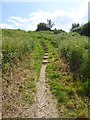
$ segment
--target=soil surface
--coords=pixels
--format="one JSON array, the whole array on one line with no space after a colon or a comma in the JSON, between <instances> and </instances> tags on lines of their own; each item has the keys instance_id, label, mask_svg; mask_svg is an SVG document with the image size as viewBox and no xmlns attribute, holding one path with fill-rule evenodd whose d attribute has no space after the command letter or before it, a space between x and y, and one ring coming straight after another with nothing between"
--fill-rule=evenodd
<instances>
[{"instance_id":1,"label":"soil surface","mask_svg":"<svg viewBox=\"0 0 90 120\"><path fill-rule=\"evenodd\" d=\"M46 53L42 62L42 66L41 68L40 75L39 79L36 84L37 90L35 97L35 101L32 105L30 104L25 103L27 102L22 101L21 94L19 90L19 85L23 85L24 86L27 81L27 75L30 75L30 73L32 74L30 70L26 70L18 69L18 71L11 77L14 78L10 80L10 77L6 76L7 77L3 78L3 90L2 88L3 95L2 100L3 98L2 111L2 117L5 118L14 118L18 117L23 118L58 118L58 111L56 107L57 102L55 98L52 94L49 88L48 81L45 76L45 72L48 62L48 54ZM21 89L24 91L25 91L25 88ZM0 101L1 103L1 98ZM0 115L1 117L1 112Z\"/></svg>"},{"instance_id":2,"label":"soil surface","mask_svg":"<svg viewBox=\"0 0 90 120\"><path fill-rule=\"evenodd\" d=\"M49 55L45 54L44 59L42 62L42 66L40 74L39 80L37 84L37 88L36 101L37 110L36 117L39 118L56 118L60 117L58 116L58 112L56 108L56 101L50 90L48 85L47 80L45 77L45 71L47 66L48 60L47 61L48 57L48 56Z\"/></svg>"}]
</instances>

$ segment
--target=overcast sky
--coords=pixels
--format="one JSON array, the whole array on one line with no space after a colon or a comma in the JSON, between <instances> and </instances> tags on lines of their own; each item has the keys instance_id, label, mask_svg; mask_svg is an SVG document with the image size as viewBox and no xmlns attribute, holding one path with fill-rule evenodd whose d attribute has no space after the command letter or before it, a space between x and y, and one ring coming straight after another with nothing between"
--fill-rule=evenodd
<instances>
[{"instance_id":1,"label":"overcast sky","mask_svg":"<svg viewBox=\"0 0 90 120\"><path fill-rule=\"evenodd\" d=\"M0 19L0 28L6 28L15 29L19 28L25 30L35 30L37 28L37 24L41 22L47 22L47 19L51 19L55 24L56 25L52 28L62 29L66 31L69 31L71 27L72 23L78 23L83 24L87 22L88 20L88 0L53 0L18 0L2 0L2 2L0 2L0 16L2 13L2 19Z\"/></svg>"}]
</instances>

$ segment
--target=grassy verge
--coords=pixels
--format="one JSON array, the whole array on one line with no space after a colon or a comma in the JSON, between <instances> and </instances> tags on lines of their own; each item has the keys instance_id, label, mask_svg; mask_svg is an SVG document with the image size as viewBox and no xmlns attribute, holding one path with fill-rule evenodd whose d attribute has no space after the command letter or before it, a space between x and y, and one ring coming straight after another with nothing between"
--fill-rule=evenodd
<instances>
[{"instance_id":1,"label":"grassy verge","mask_svg":"<svg viewBox=\"0 0 90 120\"><path fill-rule=\"evenodd\" d=\"M67 117L72 118L78 118L76 117L83 118L87 118L88 116L88 98L84 96L80 96L78 91L80 87L81 87L79 83L77 83L74 81L72 72L70 72L70 69L68 64L67 64L65 59L63 58L59 58L59 56L56 51L56 50L53 46L49 45L48 44L49 49L48 47L49 53L49 62L50 62L47 67L46 72L48 79L48 84L50 85L50 89L55 96L56 96L57 102L57 107L59 111L60 117L69 118Z\"/></svg>"},{"instance_id":2,"label":"grassy verge","mask_svg":"<svg viewBox=\"0 0 90 120\"><path fill-rule=\"evenodd\" d=\"M42 63L42 61L44 54L43 48L40 41L36 41L38 42L35 42L34 47L34 49L32 53L32 56L34 60L34 68L37 74L37 78L39 78L40 71Z\"/></svg>"},{"instance_id":3,"label":"grassy verge","mask_svg":"<svg viewBox=\"0 0 90 120\"><path fill-rule=\"evenodd\" d=\"M36 85L36 83L35 76L33 75L28 76L30 75L27 76L27 81L24 86L25 91L23 91L22 95L22 99L29 104L33 104L35 101ZM21 88L22 90L22 87Z\"/></svg>"},{"instance_id":4,"label":"grassy verge","mask_svg":"<svg viewBox=\"0 0 90 120\"><path fill-rule=\"evenodd\" d=\"M21 109L22 110L24 106L22 105L26 104L30 105L34 103L35 101L36 85L37 79L39 76L41 66L43 55L43 48L41 44L41 42L36 36L35 38L32 34L34 33L30 33L20 30L3 30L2 33L3 37L2 42L2 64L3 68L2 68L3 86L3 113L2 113L4 117L8 116L9 117L15 116L13 114L13 109L17 109L17 110ZM18 108L19 104L21 106ZM7 93L7 97L6 95ZM19 114L18 112L17 114ZM10 102L11 101L13 102Z\"/></svg>"}]
</instances>

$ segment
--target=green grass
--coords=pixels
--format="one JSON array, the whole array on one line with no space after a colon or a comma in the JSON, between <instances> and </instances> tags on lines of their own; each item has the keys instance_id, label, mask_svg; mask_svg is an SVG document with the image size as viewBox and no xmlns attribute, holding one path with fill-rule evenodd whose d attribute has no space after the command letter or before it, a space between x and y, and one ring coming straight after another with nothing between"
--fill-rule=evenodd
<instances>
[{"instance_id":1,"label":"green grass","mask_svg":"<svg viewBox=\"0 0 90 120\"><path fill-rule=\"evenodd\" d=\"M36 85L36 79L34 74L30 75L28 75L27 78L27 80L24 86L24 92L23 90L21 97L22 95L22 100L23 100L29 104L33 104L35 101Z\"/></svg>"},{"instance_id":2,"label":"green grass","mask_svg":"<svg viewBox=\"0 0 90 120\"><path fill-rule=\"evenodd\" d=\"M79 67L81 70L81 75L83 75L82 71L83 67L83 65L86 65L88 60L88 38L86 37L81 36L77 34L76 33L73 37L72 35L75 33L71 33L64 35L66 38L62 40L59 40L62 38L60 37L58 42L58 46L61 56L66 57L66 58L69 62L70 67L72 71L76 71ZM89 75L87 76L86 77L86 78L90 76Z\"/></svg>"},{"instance_id":3,"label":"green grass","mask_svg":"<svg viewBox=\"0 0 90 120\"><path fill-rule=\"evenodd\" d=\"M28 94L24 93L23 92L22 99L29 104L33 104L34 102L34 96L32 94Z\"/></svg>"},{"instance_id":4,"label":"green grass","mask_svg":"<svg viewBox=\"0 0 90 120\"><path fill-rule=\"evenodd\" d=\"M22 100L23 100L29 104L33 104L35 99L36 87L36 79L38 79L42 62L43 54L44 54L43 49L43 47L40 40L39 40L37 35L36 37L32 35L34 34L35 35L35 33L32 32L30 33L20 30L2 30L2 36L3 34L2 41L2 51L3 57L2 55L3 74L3 78L4 76L7 80L7 76L5 76L8 72L8 76L10 76L12 71L13 75L15 74L14 71L16 71L17 68L21 68L23 72L23 70L26 70L31 72L25 74L31 74L26 78L26 82L19 86L19 90Z\"/></svg>"},{"instance_id":5,"label":"green grass","mask_svg":"<svg viewBox=\"0 0 90 120\"><path fill-rule=\"evenodd\" d=\"M77 117L81 117L83 118L88 116L88 112L87 108L88 104L88 97L84 98L87 94L86 95L87 91L88 88L84 86L87 86L88 86L86 82L86 85L85 84L85 82L83 82L78 78L79 79L75 81L73 75L73 74L69 69L69 73L65 75L63 75L63 72L59 72L63 70L62 69L67 69L65 68L61 68L66 66L62 66L62 62L60 62L63 61L63 63L63 64L67 64L69 65L68 61L67 61L65 57L64 59L65 60L64 62L63 59L64 56L61 58L61 52L61 51L59 52L57 51L58 54L60 54L60 55L56 55L55 56L56 51L56 47L53 46L53 44L49 44L51 45L48 45L49 53L49 57L50 63L47 65L46 72L48 78L48 82L50 87L51 92L56 96L57 102L57 106L60 113L60 117L62 114L62 116L67 118L68 117L73 118ZM55 59L53 62L52 58L56 58ZM83 101L86 99L87 99L87 102ZM63 40L61 45L62 45L64 41ZM64 36L63 39L65 39ZM68 52L67 50L66 54ZM66 72L65 70L63 71ZM67 42L66 44L68 44ZM62 60L59 60L61 59L62 59Z\"/></svg>"},{"instance_id":6,"label":"green grass","mask_svg":"<svg viewBox=\"0 0 90 120\"><path fill-rule=\"evenodd\" d=\"M35 71L36 69L37 75L39 77L41 65L42 65L42 60L44 53L42 48L40 47L42 46L37 46L37 48L35 48L35 50L33 52L34 66Z\"/></svg>"},{"instance_id":7,"label":"green grass","mask_svg":"<svg viewBox=\"0 0 90 120\"><path fill-rule=\"evenodd\" d=\"M85 93L89 91L88 89L88 84L85 84L88 80L89 82L90 77L89 70L89 65L88 50L88 38L86 37L81 36L77 34L74 36L73 37L71 33L69 37L67 36L69 35L66 35L66 39L63 39L65 40L59 42L59 45L58 45L61 56L65 57L69 63L70 68L74 76L75 81L77 78L77 82L79 79L81 82L81 86L83 82L85 85L86 86L82 86L87 88L87 89L82 92Z\"/></svg>"},{"instance_id":8,"label":"green grass","mask_svg":"<svg viewBox=\"0 0 90 120\"><path fill-rule=\"evenodd\" d=\"M2 33L2 37L3 35L2 39L3 43L2 41L2 52L3 56L2 60L3 68L4 70L4 65L5 67L7 63L9 67L12 67L14 63L15 65L17 62L17 60L21 60L19 61L23 60L23 56L24 56L26 55L27 57L29 53L30 54L32 52L34 43L33 39L31 38L27 32L15 30L3 30ZM5 73L5 70L4 71Z\"/></svg>"},{"instance_id":9,"label":"green grass","mask_svg":"<svg viewBox=\"0 0 90 120\"><path fill-rule=\"evenodd\" d=\"M79 35L78 33L73 33L69 32L71 33L61 33L57 35L54 35L52 39L51 37L51 40L48 40L50 44L48 44L49 56L49 61L52 61L52 58L58 59L58 56L66 59L66 60L69 65L71 71L73 75L73 77L75 81L77 80L81 81L81 86L83 82L85 85L86 90L84 90L81 92L85 95L86 94L88 96L86 93L88 93L89 89L88 85L90 86L89 84L85 84L89 81L90 77L89 71L90 67L89 66L90 62L88 54L89 50L88 37ZM59 70L58 65L56 69L58 68ZM56 48L57 50L55 53ZM54 66L53 67L54 69Z\"/></svg>"},{"instance_id":10,"label":"green grass","mask_svg":"<svg viewBox=\"0 0 90 120\"><path fill-rule=\"evenodd\" d=\"M56 96L58 103L62 102L66 102L68 99L67 95L65 93L62 88L57 82L50 80L49 83L52 93Z\"/></svg>"},{"instance_id":11,"label":"green grass","mask_svg":"<svg viewBox=\"0 0 90 120\"><path fill-rule=\"evenodd\" d=\"M23 100L30 104L34 103L34 94L36 91L36 78L39 78L40 71L45 50L48 49L49 54L49 58L48 59L50 63L47 66L46 73L49 80L48 82L50 86L50 88L52 92L56 97L58 102L58 108L59 112L63 107L63 113L64 117L86 117L88 113L84 113L87 112L87 102L82 102L85 100L84 98L88 99L90 81L89 83L90 76L89 71L89 64L88 51L89 49L88 38L84 36L82 36L76 33L63 33L65 32L56 35L49 31L49 32L42 31L40 32L35 32L29 31L31 32L26 32L22 30L2 30L2 36L3 34L2 43L2 58L3 70L3 74L11 71L11 69L14 69L14 66L20 66L17 64L21 62L23 63L22 67L24 68L22 69L27 69L31 70L31 74L27 77L27 82L25 85L26 90L27 88L27 93L23 92L22 96ZM64 72L61 72L62 68L62 64L60 61L62 58L63 64L68 64L69 68L69 73L65 75ZM33 74L33 70L35 74Z\"/></svg>"},{"instance_id":12,"label":"green grass","mask_svg":"<svg viewBox=\"0 0 90 120\"><path fill-rule=\"evenodd\" d=\"M48 75L48 78L53 80L54 79L61 78L61 77L60 73L52 73Z\"/></svg>"},{"instance_id":13,"label":"green grass","mask_svg":"<svg viewBox=\"0 0 90 120\"><path fill-rule=\"evenodd\" d=\"M87 119L88 114L87 114L88 112L88 98L86 97L85 96L82 92L82 91L85 92L85 88L84 90L83 88L80 81L78 82L80 83L77 83L73 81L73 76L72 78L71 74L64 76L62 75L61 79L60 77L51 78L51 76L49 75L53 74L53 65L58 65L53 63L49 63L48 67L47 65L47 71L46 69L47 76L49 80L48 79L48 83L50 87L51 92L54 94L57 100L57 106L60 113L60 117L62 114L62 116L67 118L68 117L72 118L73 116L73 118L78 117L82 117L82 118L86 117ZM62 113L60 112L63 108L63 112ZM56 69L56 71L59 71L59 69ZM86 99L87 101L83 101ZM64 107L64 108L61 107L65 106ZM59 74L61 74L60 72ZM54 71L55 73L55 70Z\"/></svg>"},{"instance_id":14,"label":"green grass","mask_svg":"<svg viewBox=\"0 0 90 120\"><path fill-rule=\"evenodd\" d=\"M3 39L1 40L3 40L2 49L3 58L2 59L3 65L3 69L4 73L6 71L15 64L17 63L17 60L23 61L24 56L26 55L26 57L30 56L31 54L32 59L33 57L34 63L31 64L34 64L34 69L36 70L37 74L38 77L39 75L39 74L41 66L43 54L43 49L41 43L40 39L39 41L34 35L33 37L33 33L32 34L21 30L2 30ZM30 65L29 64L25 64L26 69L28 66L28 69ZM35 32L34 34L35 35Z\"/></svg>"}]
</instances>

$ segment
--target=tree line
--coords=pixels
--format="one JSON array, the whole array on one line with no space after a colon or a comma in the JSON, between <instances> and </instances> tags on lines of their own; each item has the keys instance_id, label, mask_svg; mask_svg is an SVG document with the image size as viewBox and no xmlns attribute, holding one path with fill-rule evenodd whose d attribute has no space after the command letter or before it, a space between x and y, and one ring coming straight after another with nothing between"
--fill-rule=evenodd
<instances>
[{"instance_id":1,"label":"tree line","mask_svg":"<svg viewBox=\"0 0 90 120\"><path fill-rule=\"evenodd\" d=\"M74 24L76 23L72 24L71 32L76 32L82 35L84 35L90 37L90 22L89 22L85 24L80 26L79 22L78 24Z\"/></svg>"},{"instance_id":2,"label":"tree line","mask_svg":"<svg viewBox=\"0 0 90 120\"><path fill-rule=\"evenodd\" d=\"M89 36L90 38L90 33L89 35L90 31L90 22L87 23L83 25L78 24L80 23L73 23L71 27L70 32L76 32L82 35ZM37 27L36 31L51 31L51 30L56 34L60 33L61 32L66 32L64 30L60 29L56 29L56 27L53 31L52 28L55 24L50 20L52 19L47 19L47 23L42 22L44 23L39 23L37 26Z\"/></svg>"}]
</instances>

